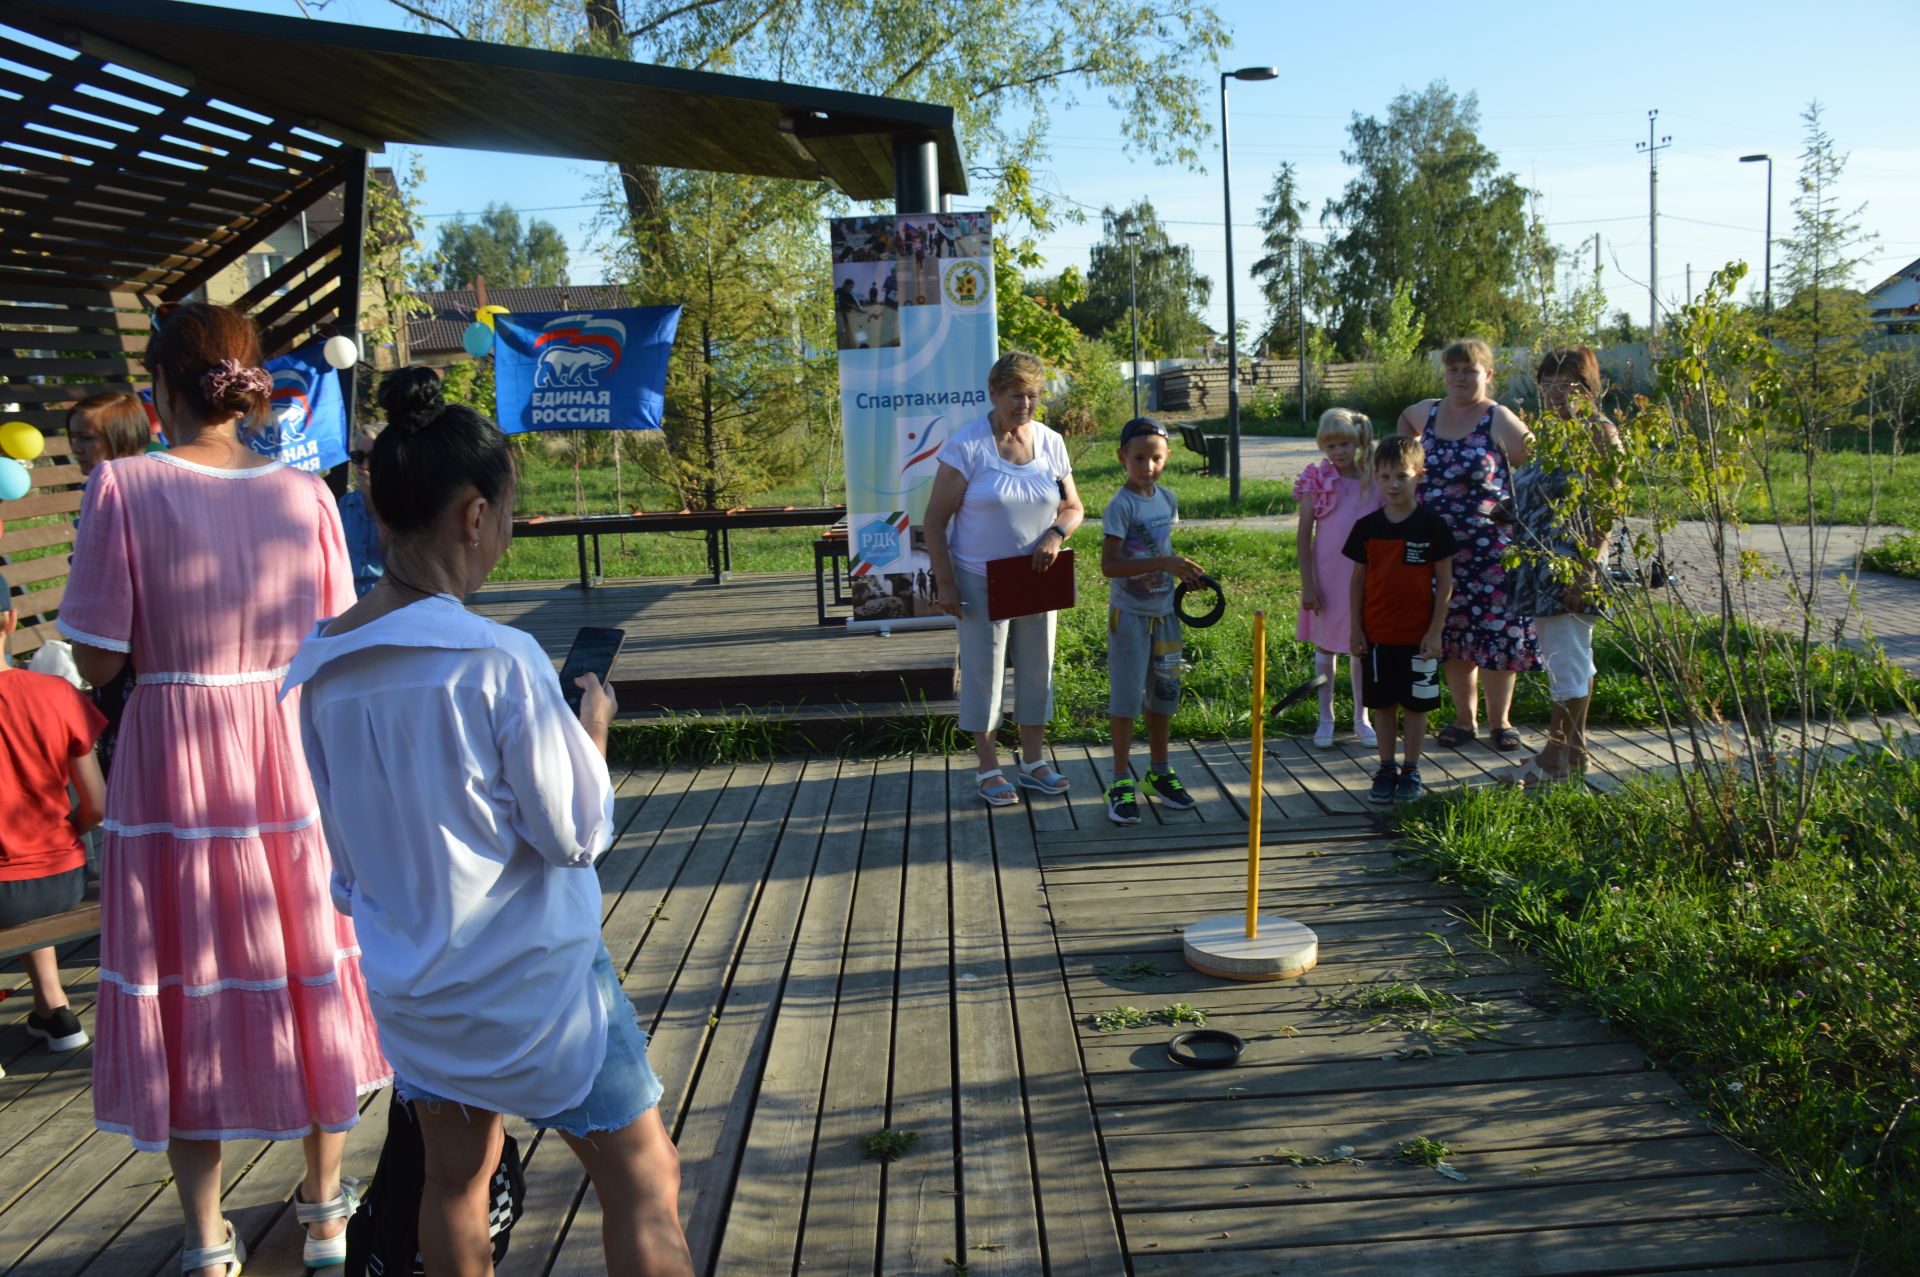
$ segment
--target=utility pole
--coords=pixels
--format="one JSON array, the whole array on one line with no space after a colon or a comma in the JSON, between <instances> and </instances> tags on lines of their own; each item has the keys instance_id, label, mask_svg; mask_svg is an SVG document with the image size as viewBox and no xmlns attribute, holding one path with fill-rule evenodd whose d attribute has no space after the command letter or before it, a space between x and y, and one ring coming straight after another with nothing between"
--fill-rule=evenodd
<instances>
[{"instance_id":1,"label":"utility pole","mask_svg":"<svg viewBox=\"0 0 1920 1277\"><path fill-rule=\"evenodd\" d=\"M1693 290L1691 268L1691 262L1686 263L1686 304L1691 304L1693 297Z\"/></svg>"},{"instance_id":2,"label":"utility pole","mask_svg":"<svg viewBox=\"0 0 1920 1277\"><path fill-rule=\"evenodd\" d=\"M1650 299L1649 345L1657 338L1658 323L1657 182L1657 154L1671 144L1671 136L1655 137L1655 125L1658 109L1648 111L1649 127L1649 140L1644 144L1636 143L1636 149L1645 153L1649 158L1650 242L1650 273L1648 286Z\"/></svg>"},{"instance_id":3,"label":"utility pole","mask_svg":"<svg viewBox=\"0 0 1920 1277\"><path fill-rule=\"evenodd\" d=\"M1130 298L1130 317L1132 336L1130 377L1133 393L1133 415L1136 419L1141 415L1139 376L1140 349L1138 331L1136 256L1136 248L1142 232L1134 228L1124 232L1128 242Z\"/></svg>"},{"instance_id":4,"label":"utility pole","mask_svg":"<svg viewBox=\"0 0 1920 1277\"><path fill-rule=\"evenodd\" d=\"M1298 331L1297 346L1297 368L1299 387L1301 426L1306 426L1308 407L1307 362L1305 298L1304 277L1306 263L1307 243L1296 236L1298 252L1298 265L1295 275L1296 303Z\"/></svg>"}]
</instances>

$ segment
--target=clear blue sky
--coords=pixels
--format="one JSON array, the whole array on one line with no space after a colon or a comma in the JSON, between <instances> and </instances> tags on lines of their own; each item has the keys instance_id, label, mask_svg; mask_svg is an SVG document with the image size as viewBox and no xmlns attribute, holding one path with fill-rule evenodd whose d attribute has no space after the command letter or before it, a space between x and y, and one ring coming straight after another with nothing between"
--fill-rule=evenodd
<instances>
[{"instance_id":1,"label":"clear blue sky","mask_svg":"<svg viewBox=\"0 0 1920 1277\"><path fill-rule=\"evenodd\" d=\"M1646 141L1649 109L1673 144L1660 154L1660 294L1667 305L1681 300L1689 262L1698 288L1712 269L1736 256L1750 260L1758 287L1765 207L1765 165L1737 163L1740 154L1769 151L1775 158L1775 238L1789 233L1806 103L1821 100L1828 129L1851 158L1838 193L1846 206L1867 204L1861 224L1881 238L1858 282L1870 285L1920 255L1920 137L1905 56L1920 40L1920 5L1910 0L1842 0L1814 7L1767 0L1738 6L1689 0L1585 7L1539 6L1474 12L1395 0L1365 6L1280 4L1231 0L1217 7L1236 38L1223 66L1276 65L1280 79L1230 86L1235 249L1241 315L1257 319L1261 306L1245 267L1258 255L1257 209L1279 163L1292 160L1314 211L1342 189L1348 174L1339 157L1352 113L1381 115L1394 94L1438 79L1479 97L1483 140L1538 198L1556 241L1571 247L1599 232L1609 298L1644 322L1648 265L1648 172L1634 143ZM1224 325L1224 250L1216 67L1195 67L1206 83L1206 112L1216 130L1203 152L1204 172L1154 166L1121 151L1111 110L1095 99L1056 109L1044 182L1090 214L1088 223L1065 226L1042 245L1051 270L1086 262L1101 208L1150 196L1173 237L1192 245L1199 268L1215 280L1212 323ZM429 149L424 209L437 218L502 200L554 222L569 239L576 282L596 282L600 264L589 235L594 165ZM309 11L330 20L401 27L405 15L386 0L306 0ZM299 14L298 0L220 0L234 7Z\"/></svg>"}]
</instances>

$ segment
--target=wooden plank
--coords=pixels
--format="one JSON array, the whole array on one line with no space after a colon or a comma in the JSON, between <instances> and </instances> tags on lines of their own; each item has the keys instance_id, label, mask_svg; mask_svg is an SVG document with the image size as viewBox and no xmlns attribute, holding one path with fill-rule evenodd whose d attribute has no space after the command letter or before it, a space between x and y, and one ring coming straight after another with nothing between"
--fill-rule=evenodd
<instances>
[{"instance_id":1,"label":"wooden plank","mask_svg":"<svg viewBox=\"0 0 1920 1277\"><path fill-rule=\"evenodd\" d=\"M1263 1245L1307 1247L1460 1236L1464 1233L1498 1233L1558 1227L1611 1225L1608 1238L1629 1232L1642 1221L1711 1218L1736 1231L1743 1219L1778 1215L1786 1205L1778 1187L1762 1176L1752 1173L1695 1176L1572 1186L1519 1187L1497 1192L1473 1192L1468 1184L1397 1202L1393 1209L1354 1210L1348 1203L1233 1206L1201 1211L1126 1212L1129 1243L1134 1249L1195 1250L1226 1233L1238 1249ZM1588 1264L1603 1271L1617 1271L1617 1265L1599 1257L1607 1242L1595 1239L1585 1256Z\"/></svg>"},{"instance_id":2,"label":"wooden plank","mask_svg":"<svg viewBox=\"0 0 1920 1277\"><path fill-rule=\"evenodd\" d=\"M1237 1077L1251 1067L1335 1066L1358 1060L1381 1060L1403 1050L1430 1049L1436 1045L1471 1056L1533 1049L1619 1045L1619 1036L1592 1018L1551 1019L1533 1012L1527 1021L1512 1018L1526 1008L1507 1005L1508 1016L1488 1024L1484 1039L1449 1040L1425 1031L1370 1025L1365 1015L1327 1016L1319 1026L1290 1017L1285 1025L1276 1025L1269 1014L1264 1029L1245 1028L1246 1051L1233 1075ZM1152 1074L1193 1075L1168 1057L1164 1045L1173 1030L1163 1027L1151 1032L1103 1035L1089 1029L1083 1049L1087 1072L1097 1087L1106 1078L1138 1078Z\"/></svg>"},{"instance_id":3,"label":"wooden plank","mask_svg":"<svg viewBox=\"0 0 1920 1277\"><path fill-rule=\"evenodd\" d=\"M1115 1205L1109 1190L1098 1131L1043 894L1040 868L1030 832L1010 824L994 824L1003 923L1012 978L1021 1074L1025 1080L1038 1204L1046 1254L1046 1271L1054 1277L1102 1277L1125 1269Z\"/></svg>"},{"instance_id":4,"label":"wooden plank","mask_svg":"<svg viewBox=\"0 0 1920 1277\"><path fill-rule=\"evenodd\" d=\"M734 1181L773 1032L779 1002L839 767L834 759L813 759L806 764L731 981L689 1103L682 1107L675 1136L682 1162L681 1205L693 1251L711 1255L727 1219Z\"/></svg>"},{"instance_id":5,"label":"wooden plank","mask_svg":"<svg viewBox=\"0 0 1920 1277\"><path fill-rule=\"evenodd\" d=\"M1554 1109L1515 1113L1495 1109L1435 1115L1409 1108L1388 1117L1359 1109L1326 1124L1299 1122L1289 1113L1274 1122L1212 1132L1202 1141L1189 1132L1149 1134L1109 1133L1106 1143L1109 1162L1116 1176L1176 1172L1186 1168L1244 1166L1282 1173L1301 1170L1285 1159L1285 1151L1323 1157L1342 1144L1368 1160L1389 1157L1408 1140L1420 1136L1484 1153L1516 1151L1594 1149L1611 1156L1621 1149L1668 1141L1693 1142L1708 1138L1697 1121L1658 1104L1618 1108Z\"/></svg>"},{"instance_id":6,"label":"wooden plank","mask_svg":"<svg viewBox=\"0 0 1920 1277\"><path fill-rule=\"evenodd\" d=\"M919 1135L912 1155L886 1166L879 1272L939 1272L943 1258L963 1254L957 1212L959 1193L954 1061L952 1056L951 941L947 821L914 818L908 821L900 928L900 963L895 993L889 1126ZM943 812L950 800L946 759L921 757L914 760L908 811Z\"/></svg>"},{"instance_id":7,"label":"wooden plank","mask_svg":"<svg viewBox=\"0 0 1920 1277\"><path fill-rule=\"evenodd\" d=\"M864 830L819 1114L815 1152L802 1230L799 1267L811 1273L872 1274L880 1242L881 1206L885 1196L885 1164L865 1157L861 1138L891 1124L889 1086L893 1032L892 1004L899 953L900 908L911 775L909 759L881 761L875 773Z\"/></svg>"},{"instance_id":8,"label":"wooden plank","mask_svg":"<svg viewBox=\"0 0 1920 1277\"><path fill-rule=\"evenodd\" d=\"M972 781L972 760L959 758L951 768L950 846L956 1043L966 1044L958 1054L957 1106L961 1166L961 1236L970 1273L1030 1274L1043 1270L1043 1252L1027 1138L1028 1128L1011 1000L1010 974L1002 941L998 883L991 846L990 821L1013 826L1014 809L983 810L977 802L965 802Z\"/></svg>"},{"instance_id":9,"label":"wooden plank","mask_svg":"<svg viewBox=\"0 0 1920 1277\"><path fill-rule=\"evenodd\" d=\"M1521 1272L1539 1277L1571 1277L1599 1272L1646 1272L1651 1265L1670 1272L1675 1264L1695 1263L1694 1272L1751 1273L1752 1277L1785 1277L1798 1273L1843 1277L1850 1271L1836 1247L1811 1225L1717 1219L1644 1221L1626 1229L1616 1223L1486 1234L1427 1237L1412 1241L1258 1249L1213 1250L1200 1255L1135 1249L1132 1268L1137 1277L1204 1272L1213 1277L1267 1277L1278 1274L1324 1277L1376 1277L1383 1272L1402 1277L1510 1277ZM1774 1259L1809 1260L1773 1267Z\"/></svg>"},{"instance_id":10,"label":"wooden plank","mask_svg":"<svg viewBox=\"0 0 1920 1277\"><path fill-rule=\"evenodd\" d=\"M14 927L0 930L0 959L7 959L48 947L62 945L97 935L99 931L99 904L95 902L75 909L51 915Z\"/></svg>"},{"instance_id":11,"label":"wooden plank","mask_svg":"<svg viewBox=\"0 0 1920 1277\"><path fill-rule=\"evenodd\" d=\"M11 521L51 515L64 515L77 514L81 504L82 494L79 489L60 492L40 492L10 501L0 502L0 520ZM7 394L11 387L0 387L0 394ZM66 531L70 536L73 530L69 527Z\"/></svg>"},{"instance_id":12,"label":"wooden plank","mask_svg":"<svg viewBox=\"0 0 1920 1277\"><path fill-rule=\"evenodd\" d=\"M775 1022L764 1071L726 1225L714 1253L713 1272L769 1273L791 1271L796 1260L817 1128L816 1112L825 1075L839 974L859 852L859 833L872 783L872 764L850 762L842 765Z\"/></svg>"}]
</instances>

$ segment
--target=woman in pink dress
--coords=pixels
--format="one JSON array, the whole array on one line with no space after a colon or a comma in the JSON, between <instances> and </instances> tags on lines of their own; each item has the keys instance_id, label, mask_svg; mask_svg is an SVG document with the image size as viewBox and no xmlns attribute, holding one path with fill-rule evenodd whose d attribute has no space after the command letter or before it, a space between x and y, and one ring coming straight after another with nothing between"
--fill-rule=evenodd
<instances>
[{"instance_id":1,"label":"woman in pink dress","mask_svg":"<svg viewBox=\"0 0 1920 1277\"><path fill-rule=\"evenodd\" d=\"M146 358L170 451L105 462L91 476L58 628L72 641L82 675L101 686L131 659L139 675L121 727L120 759L111 776L102 853L102 939L93 1082L96 1126L129 1134L138 1149L167 1152L186 1217L185 1272L228 1275L243 1257L219 1206L223 1139L303 1139L308 1170L296 1196L310 1267L341 1261L354 1194L338 1177L345 1131L357 1121L359 1096L389 1080L361 977L353 925L329 903L330 864L298 735L296 698L276 702L283 674L306 631L354 603L351 572L335 503L319 478L258 455L242 439L242 423L265 414L270 387L253 324L236 310L195 304L180 308L153 339Z\"/></svg>"}]
</instances>

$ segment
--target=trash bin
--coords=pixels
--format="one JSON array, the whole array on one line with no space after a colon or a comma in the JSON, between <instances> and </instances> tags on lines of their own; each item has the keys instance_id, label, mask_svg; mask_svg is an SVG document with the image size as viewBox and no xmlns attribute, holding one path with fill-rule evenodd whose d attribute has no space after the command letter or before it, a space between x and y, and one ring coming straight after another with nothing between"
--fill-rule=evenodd
<instances>
[{"instance_id":1,"label":"trash bin","mask_svg":"<svg viewBox=\"0 0 1920 1277\"><path fill-rule=\"evenodd\" d=\"M1211 436L1207 438L1208 471L1213 476L1226 477L1229 472L1228 449L1229 440L1223 436Z\"/></svg>"}]
</instances>

